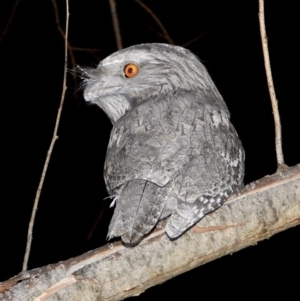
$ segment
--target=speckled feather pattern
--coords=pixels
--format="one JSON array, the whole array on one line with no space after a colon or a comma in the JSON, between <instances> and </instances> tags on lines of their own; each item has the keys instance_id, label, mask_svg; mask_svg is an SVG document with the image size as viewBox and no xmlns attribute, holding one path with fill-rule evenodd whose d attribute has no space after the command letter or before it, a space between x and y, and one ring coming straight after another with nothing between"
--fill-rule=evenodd
<instances>
[{"instance_id":1,"label":"speckled feather pattern","mask_svg":"<svg viewBox=\"0 0 300 301\"><path fill-rule=\"evenodd\" d=\"M143 44L127 48L113 54L101 62L96 69L86 69L85 89L84 94L86 100L100 106L106 113L114 125L109 142L104 169L105 182L110 195L118 195L115 211L108 232L109 238L120 236L125 244L136 244L154 228L159 220L171 215L166 227L167 234L172 238L178 237L205 215L221 206L228 197L243 185L244 167L244 152L238 136L229 119L230 115L222 98L201 62L189 51L181 47L162 44ZM126 78L123 72L124 66L129 63L136 63L139 67L139 72L134 78Z\"/></svg>"}]
</instances>

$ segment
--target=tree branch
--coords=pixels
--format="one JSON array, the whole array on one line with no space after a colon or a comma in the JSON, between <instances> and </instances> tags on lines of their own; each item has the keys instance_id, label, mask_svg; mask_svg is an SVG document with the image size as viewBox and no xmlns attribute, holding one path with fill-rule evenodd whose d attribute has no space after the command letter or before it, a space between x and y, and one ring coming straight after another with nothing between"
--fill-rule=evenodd
<instances>
[{"instance_id":1,"label":"tree branch","mask_svg":"<svg viewBox=\"0 0 300 301\"><path fill-rule=\"evenodd\" d=\"M17 8L19 4L20 0L16 0L12 11L11 13L8 21L0 38L0 41L1 43L7 33L10 26L15 15Z\"/></svg>"},{"instance_id":2,"label":"tree branch","mask_svg":"<svg viewBox=\"0 0 300 301\"><path fill-rule=\"evenodd\" d=\"M264 60L268 86L272 107L274 119L275 127L275 146L276 150L277 164L280 171L281 168L285 168L283 153L282 148L282 138L281 127L280 116L278 108L278 103L275 92L272 75L271 67L270 63L268 45L268 41L266 33L265 23L264 8L264 0L259 0L259 19L260 29L262 44Z\"/></svg>"},{"instance_id":3,"label":"tree branch","mask_svg":"<svg viewBox=\"0 0 300 301\"><path fill-rule=\"evenodd\" d=\"M162 23L159 19L149 7L139 0L133 0L138 4L150 15L160 28L163 34L161 36L165 38L169 44L174 44L174 42L171 38L166 29Z\"/></svg>"},{"instance_id":4,"label":"tree branch","mask_svg":"<svg viewBox=\"0 0 300 301\"><path fill-rule=\"evenodd\" d=\"M45 300L49 301L62 300L120 300L130 296L138 295L148 288L189 270L215 259L252 245L281 231L300 224L300 164L283 172L268 176L247 186L239 196L232 197L221 208L206 216L195 226L178 239L171 241L164 232L163 228L157 229L137 246L133 248L126 248L119 242L105 246L72 259L59 263L36 269L16 276L0 284L0 301L7 301Z\"/></svg>"},{"instance_id":5,"label":"tree branch","mask_svg":"<svg viewBox=\"0 0 300 301\"><path fill-rule=\"evenodd\" d=\"M121 50L123 48L121 35L119 23L116 7L116 3L115 0L109 0L110 7L111 11L112 18L114 31L116 40L117 48L119 50Z\"/></svg>"},{"instance_id":6,"label":"tree branch","mask_svg":"<svg viewBox=\"0 0 300 301\"><path fill-rule=\"evenodd\" d=\"M67 70L68 54L68 37L69 15L69 7L68 0L66 0L66 18L65 41L65 59L64 66L63 89L60 104L57 115L54 130L53 135L47 154L42 173L39 184L37 189L35 198L28 230L27 240L26 247L23 264L23 272L27 270L27 268L31 247L32 239L32 235L35 218L42 189L44 181L50 160L55 143L58 138L57 133L64 101L65 97L65 93L67 88L66 83Z\"/></svg>"}]
</instances>

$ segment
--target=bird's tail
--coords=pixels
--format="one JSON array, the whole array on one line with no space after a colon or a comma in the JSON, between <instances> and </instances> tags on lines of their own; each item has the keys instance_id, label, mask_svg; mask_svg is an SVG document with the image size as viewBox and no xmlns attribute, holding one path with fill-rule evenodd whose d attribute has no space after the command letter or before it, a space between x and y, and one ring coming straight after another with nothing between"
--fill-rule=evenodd
<instances>
[{"instance_id":1,"label":"bird's tail","mask_svg":"<svg viewBox=\"0 0 300 301\"><path fill-rule=\"evenodd\" d=\"M161 187L149 181L138 179L134 179L124 184L123 188L116 203L116 207L109 227L108 236L109 239L116 237L121 237L123 242L130 245L135 245L148 233L152 230L158 221L164 208L169 192L168 186Z\"/></svg>"}]
</instances>

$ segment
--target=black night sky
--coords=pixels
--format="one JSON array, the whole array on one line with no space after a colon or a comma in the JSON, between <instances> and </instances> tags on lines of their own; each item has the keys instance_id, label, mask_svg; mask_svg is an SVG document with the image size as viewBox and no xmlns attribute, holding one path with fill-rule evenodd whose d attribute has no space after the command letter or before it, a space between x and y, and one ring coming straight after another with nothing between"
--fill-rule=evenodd
<instances>
[{"instance_id":1,"label":"black night sky","mask_svg":"<svg viewBox=\"0 0 300 301\"><path fill-rule=\"evenodd\" d=\"M3 36L16 0L2 0L0 6L0 37L1 103L2 128L1 201L1 213L0 282L21 272L27 234L27 230L34 198L46 155L51 139L62 90L64 55L64 42L57 28L52 0L19 1L9 27ZM185 46L199 56L206 67L227 104L232 116L232 121L242 141L246 154L246 167L245 184L276 171L273 118L264 68L258 20L258 1L219 1L197 0L173 1L143 0L164 25L175 44ZM103 167L111 126L110 121L100 109L85 104L80 91L76 92L80 80L75 81L69 72L67 80L68 87L57 140L46 177L37 215L29 269L68 259L105 244L107 229L113 210L108 208L109 200L103 200L107 195L103 178ZM183 292L187 300L211 296L224 298L238 296L237 287L249 296L284 294L286 300L290 300L299 288L299 278L294 278L292 271L300 271L300 227L298 226L232 255L224 257L181 275L140 295L136 300L161 300L166 291L170 299ZM299 91L299 12L296 1L285 4L281 1L265 0L266 22L273 76L282 122L284 156L287 165L292 166L300 162ZM70 0L70 17L69 40L76 64L86 66L95 66L99 61L117 50L108 1L84 0ZM134 0L117 0L117 8L124 47L142 43L156 42L167 43L154 19ZM65 1L56 0L61 26L65 28ZM67 67L72 68L72 63L70 59Z\"/></svg>"}]
</instances>

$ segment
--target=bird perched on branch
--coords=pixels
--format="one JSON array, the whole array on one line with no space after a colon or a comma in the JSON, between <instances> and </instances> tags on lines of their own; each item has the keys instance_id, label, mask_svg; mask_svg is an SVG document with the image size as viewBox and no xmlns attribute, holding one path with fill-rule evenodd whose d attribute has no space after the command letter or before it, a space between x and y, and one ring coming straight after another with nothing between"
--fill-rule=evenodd
<instances>
[{"instance_id":1,"label":"bird perched on branch","mask_svg":"<svg viewBox=\"0 0 300 301\"><path fill-rule=\"evenodd\" d=\"M130 47L114 53L99 63L97 69L81 68L84 79L84 97L87 102L97 104L107 115L113 124L104 167L104 176L108 193L113 196L116 206L109 228L108 238L121 237L125 244L136 244L153 229L159 220L170 216L166 226L166 232L170 238L176 238L197 222L205 215L221 206L228 197L243 185L244 167L244 150L237 134L229 119L230 114L224 101L211 79L206 69L196 56L188 50L181 47L164 44L142 44Z\"/></svg>"}]
</instances>

